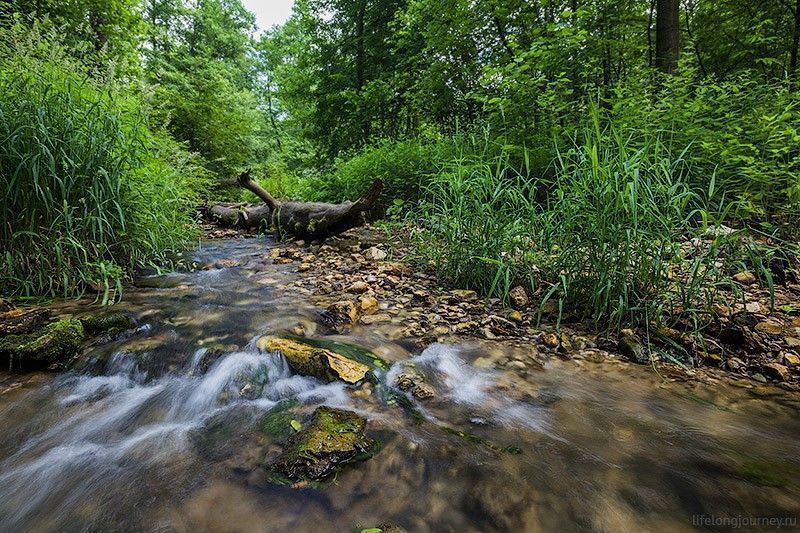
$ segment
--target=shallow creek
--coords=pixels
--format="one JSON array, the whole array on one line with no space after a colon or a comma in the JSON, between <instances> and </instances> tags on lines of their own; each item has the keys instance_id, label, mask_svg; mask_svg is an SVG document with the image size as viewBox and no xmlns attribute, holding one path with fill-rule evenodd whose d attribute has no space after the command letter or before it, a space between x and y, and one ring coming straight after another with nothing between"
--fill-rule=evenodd
<instances>
[{"instance_id":1,"label":"shallow creek","mask_svg":"<svg viewBox=\"0 0 800 533\"><path fill-rule=\"evenodd\" d=\"M265 239L208 242L195 252L199 264L232 258L238 266L149 278L114 309L131 314L140 325L134 335L90 350L81 369L63 374L0 375L0 531L156 530L173 531L356 531L389 523L409 531L685 531L718 528L700 523L697 516L794 518L800 514L800 401L794 394L766 387L741 388L721 383L714 386L663 381L651 368L555 361L523 380L471 365L488 346L435 344L421 351L385 340L366 327L338 340L371 349L393 364L411 357L436 390L436 398L418 406L421 422L401 408L336 383L328 384L293 374L279 355L258 352L255 339L302 324L314 337L324 334L314 309L279 289L295 274L261 260L272 242ZM347 408L368 418L367 433L381 442L381 450L368 461L348 466L325 486L300 488L269 483L262 464L279 453L291 420L303 421L321 404ZM200 369L205 352L220 342L231 349L206 369ZM95 305L64 302L63 312L86 312ZM254 384L255 394L241 397L242 383ZM395 364L382 379L389 380L399 370Z\"/></svg>"}]
</instances>

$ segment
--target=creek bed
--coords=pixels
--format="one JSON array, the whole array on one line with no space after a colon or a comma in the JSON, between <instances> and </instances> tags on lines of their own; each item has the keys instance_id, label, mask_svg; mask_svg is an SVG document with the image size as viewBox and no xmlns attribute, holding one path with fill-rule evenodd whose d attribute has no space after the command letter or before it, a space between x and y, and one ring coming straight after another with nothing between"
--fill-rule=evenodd
<instances>
[{"instance_id":1,"label":"creek bed","mask_svg":"<svg viewBox=\"0 0 800 533\"><path fill-rule=\"evenodd\" d=\"M302 324L312 331L317 323L317 309L280 289L293 278L289 270L262 260L272 243L268 238L207 242L195 253L199 264L219 264L220 268L150 278L128 293L116 310L131 314L140 326L133 336L90 350L79 370L62 374L2 375L0 401L0 529L38 531L106 530L351 531L381 526L410 531L692 530L699 527L698 516L796 518L800 511L800 402L796 394L764 386L753 388L663 381L651 369L607 363L577 365L555 360L523 381L469 364L482 356L480 346L436 344L414 353L364 329L356 336L336 339L379 351L393 366L377 377L376 388L390 384L408 358L436 392L428 401L411 400L412 410L382 400L371 390L294 374L280 355L258 350L257 338ZM330 481L314 485L277 483L263 466L280 454L287 437L322 404L352 411L367 419L367 434L381 444L374 457L345 467ZM94 304L63 301L61 312L85 311Z\"/></svg>"}]
</instances>

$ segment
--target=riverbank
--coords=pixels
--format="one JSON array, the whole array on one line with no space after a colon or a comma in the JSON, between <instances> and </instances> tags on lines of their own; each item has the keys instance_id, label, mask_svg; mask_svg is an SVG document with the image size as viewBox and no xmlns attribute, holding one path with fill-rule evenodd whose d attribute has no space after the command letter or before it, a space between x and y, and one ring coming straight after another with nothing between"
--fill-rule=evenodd
<instances>
[{"instance_id":1,"label":"riverbank","mask_svg":"<svg viewBox=\"0 0 800 533\"><path fill-rule=\"evenodd\" d=\"M348 332L369 329L391 340L400 340L421 349L434 342L477 342L487 346L492 355L477 364L511 370L524 377L554 358L571 361L579 366L585 362L614 361L623 364L646 364L668 379L714 381L723 379L749 388L771 383L790 391L800 391L800 286L794 283L776 287L774 295L757 285L755 277L745 272L734 277L742 292L741 300L727 309L716 305L716 328L699 336L666 328L648 332L625 330L619 336L597 335L588 323L572 320L557 323L554 305L541 310L532 306L523 288L515 288L510 307L495 299L485 300L473 291L446 286L429 271L414 266L408 238L401 227L365 226L319 243L293 239L279 243L264 259L297 276L284 288L315 305L337 331ZM249 233L207 228L211 238L242 238Z\"/></svg>"}]
</instances>

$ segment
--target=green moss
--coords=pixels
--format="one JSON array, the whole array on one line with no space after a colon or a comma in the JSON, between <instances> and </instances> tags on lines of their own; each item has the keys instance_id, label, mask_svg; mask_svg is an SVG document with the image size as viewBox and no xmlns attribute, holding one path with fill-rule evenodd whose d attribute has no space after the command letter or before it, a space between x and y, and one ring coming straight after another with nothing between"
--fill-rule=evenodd
<instances>
[{"instance_id":1,"label":"green moss","mask_svg":"<svg viewBox=\"0 0 800 533\"><path fill-rule=\"evenodd\" d=\"M360 346L323 339L312 339L290 335L285 335L285 338L311 346L332 351L347 358L368 366L373 371L377 369L382 370L386 370L389 366L387 362L370 351Z\"/></svg>"},{"instance_id":2,"label":"green moss","mask_svg":"<svg viewBox=\"0 0 800 533\"><path fill-rule=\"evenodd\" d=\"M55 363L67 363L70 358L77 354L85 337L83 325L79 320L61 320L44 327L32 333L23 335L11 335L0 339L0 355L4 355L10 358L12 362L16 361L21 366L26 366L31 363L50 364Z\"/></svg>"},{"instance_id":3,"label":"green moss","mask_svg":"<svg viewBox=\"0 0 800 533\"><path fill-rule=\"evenodd\" d=\"M113 329L120 330L125 330L130 328L132 324L131 318L122 313L113 313L105 316L90 315L80 319L81 322L87 335L96 335Z\"/></svg>"},{"instance_id":4,"label":"green moss","mask_svg":"<svg viewBox=\"0 0 800 533\"><path fill-rule=\"evenodd\" d=\"M737 466L735 474L761 486L779 488L797 485L796 480L800 474L800 468L793 464L769 458L741 454L737 454Z\"/></svg>"},{"instance_id":5,"label":"green moss","mask_svg":"<svg viewBox=\"0 0 800 533\"><path fill-rule=\"evenodd\" d=\"M284 437L290 434L292 430L291 423L294 415L289 410L299 405L299 400L286 400L279 402L276 406L269 410L261 421L259 426L262 433L271 437L276 438Z\"/></svg>"}]
</instances>

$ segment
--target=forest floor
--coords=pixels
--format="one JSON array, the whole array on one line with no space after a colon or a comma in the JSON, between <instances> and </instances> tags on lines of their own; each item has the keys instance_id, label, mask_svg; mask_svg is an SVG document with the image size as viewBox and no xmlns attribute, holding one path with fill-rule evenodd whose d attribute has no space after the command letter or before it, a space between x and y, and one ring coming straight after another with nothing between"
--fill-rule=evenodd
<instances>
[{"instance_id":1,"label":"forest floor","mask_svg":"<svg viewBox=\"0 0 800 533\"><path fill-rule=\"evenodd\" d=\"M614 362L621 365L648 364L667 380L727 381L750 389L770 382L790 391L800 391L800 308L800 286L793 284L776 287L772 306L770 294L745 275L736 275L746 297L733 309L719 312L717 326L700 337L665 328L652 332L624 330L617 338L597 334L584 322L564 317L559 325L553 309L545 309L540 318L539 308L532 307L523 289L512 291L512 307L505 306L497 299L484 299L475 292L445 285L430 272L415 266L409 259L410 245L402 232L367 225L322 242L284 241L264 259L296 273L296 278L282 289L299 296L318 308L324 323L341 333L367 329L394 341L410 343L420 350L434 342L477 342L485 346L487 355L476 362L476 366L497 367L516 372L522 377L541 369L552 358L567 360L579 366L592 362ZM206 226L207 238L244 238L251 234ZM677 358L690 354L696 366L681 363ZM225 268L224 260L200 268ZM664 354L674 354L674 362L664 362Z\"/></svg>"}]
</instances>

